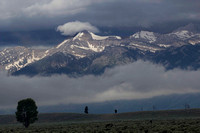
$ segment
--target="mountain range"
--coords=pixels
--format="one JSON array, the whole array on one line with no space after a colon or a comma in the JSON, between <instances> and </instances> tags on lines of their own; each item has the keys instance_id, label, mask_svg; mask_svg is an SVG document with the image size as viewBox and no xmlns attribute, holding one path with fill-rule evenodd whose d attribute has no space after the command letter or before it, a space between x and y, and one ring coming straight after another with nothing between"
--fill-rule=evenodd
<instances>
[{"instance_id":1,"label":"mountain range","mask_svg":"<svg viewBox=\"0 0 200 133\"><path fill-rule=\"evenodd\" d=\"M129 37L123 38L119 36L100 36L93 33L89 31L83 31L78 33L73 37L69 38L65 40L59 44L51 48L47 49L43 49L19 46L6 48L0 51L0 70L4 70L13 75L21 75L36 76L34 75L48 76L54 74L67 74L73 76L77 76L88 74L100 74L104 72L106 68L110 68L119 65L127 64L139 60L149 61L156 64L160 64L164 66L168 70L176 68L194 70L200 69L200 30L199 25L189 24L174 31L170 33L166 34L161 34L148 31L142 31L135 33Z\"/></svg>"}]
</instances>

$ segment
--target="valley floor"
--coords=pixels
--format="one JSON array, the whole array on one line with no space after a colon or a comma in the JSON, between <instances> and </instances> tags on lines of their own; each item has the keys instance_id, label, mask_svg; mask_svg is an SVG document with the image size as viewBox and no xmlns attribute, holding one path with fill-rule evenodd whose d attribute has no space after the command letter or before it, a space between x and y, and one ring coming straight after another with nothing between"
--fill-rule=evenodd
<instances>
[{"instance_id":1,"label":"valley floor","mask_svg":"<svg viewBox=\"0 0 200 133\"><path fill-rule=\"evenodd\" d=\"M181 119L177 120L153 120L151 124L151 120L128 121L124 121L96 122L91 122L71 123L57 123L35 124L31 125L28 129L26 129L21 125L17 125L1 126L0 131L2 133L13 133L11 132L20 133L200 133L200 128L199 123L200 125L200 119L184 119L180 120Z\"/></svg>"},{"instance_id":2,"label":"valley floor","mask_svg":"<svg viewBox=\"0 0 200 133\"><path fill-rule=\"evenodd\" d=\"M37 117L39 117L39 121L34 124L30 125L30 127L26 129L20 124L16 122L14 115L4 115L0 116L0 133L200 133L200 109L191 109L189 110L178 110L156 111L146 111L125 113L113 114L86 114L64 113L41 114Z\"/></svg>"}]
</instances>

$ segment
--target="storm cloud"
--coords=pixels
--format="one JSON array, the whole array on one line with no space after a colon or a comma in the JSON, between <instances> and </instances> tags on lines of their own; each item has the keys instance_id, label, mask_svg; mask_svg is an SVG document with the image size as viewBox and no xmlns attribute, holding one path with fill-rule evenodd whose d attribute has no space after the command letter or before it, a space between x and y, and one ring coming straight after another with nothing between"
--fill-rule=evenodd
<instances>
[{"instance_id":1,"label":"storm cloud","mask_svg":"<svg viewBox=\"0 0 200 133\"><path fill-rule=\"evenodd\" d=\"M154 24L160 23L164 23L170 21L182 21L186 20L191 21L200 21L200 1L198 0L139 0L83 0L39 0L14 0L16 1L0 0L0 26L1 30L25 30L47 28L54 28L61 24L73 21L77 21L88 22L95 26L100 27L128 27L139 26L148 27Z\"/></svg>"},{"instance_id":2,"label":"storm cloud","mask_svg":"<svg viewBox=\"0 0 200 133\"><path fill-rule=\"evenodd\" d=\"M137 62L130 64L116 67L111 69L107 69L104 74L99 76L89 75L81 77L75 78L71 78L66 75L57 75L49 77L36 77L30 78L23 76L16 77L8 76L4 73L0 73L0 91L1 89L0 98L0 109L11 108L16 106L18 100L25 98L30 97L36 100L37 104L41 106L46 105L70 104L81 103L88 103L101 102L113 100L134 99L140 99L163 95L192 93L200 92L200 86L199 82L200 76L200 71L194 71L172 70L166 72L164 68L160 66L147 62L137 61Z\"/></svg>"}]
</instances>

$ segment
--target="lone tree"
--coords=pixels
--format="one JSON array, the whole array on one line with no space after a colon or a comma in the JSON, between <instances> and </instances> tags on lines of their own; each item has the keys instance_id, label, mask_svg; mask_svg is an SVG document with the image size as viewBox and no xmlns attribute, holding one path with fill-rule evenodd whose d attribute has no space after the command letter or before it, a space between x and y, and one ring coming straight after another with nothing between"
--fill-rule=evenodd
<instances>
[{"instance_id":1,"label":"lone tree","mask_svg":"<svg viewBox=\"0 0 200 133\"><path fill-rule=\"evenodd\" d=\"M117 114L117 109L114 110L115 114Z\"/></svg>"},{"instance_id":2,"label":"lone tree","mask_svg":"<svg viewBox=\"0 0 200 133\"><path fill-rule=\"evenodd\" d=\"M30 98L28 98L26 99L20 100L18 103L17 109L16 116L17 121L21 122L26 128L28 128L30 124L35 122L35 121L39 119L37 117L38 113L36 104L34 100Z\"/></svg>"},{"instance_id":3,"label":"lone tree","mask_svg":"<svg viewBox=\"0 0 200 133\"><path fill-rule=\"evenodd\" d=\"M84 112L86 114L88 114L88 106L86 106Z\"/></svg>"}]
</instances>

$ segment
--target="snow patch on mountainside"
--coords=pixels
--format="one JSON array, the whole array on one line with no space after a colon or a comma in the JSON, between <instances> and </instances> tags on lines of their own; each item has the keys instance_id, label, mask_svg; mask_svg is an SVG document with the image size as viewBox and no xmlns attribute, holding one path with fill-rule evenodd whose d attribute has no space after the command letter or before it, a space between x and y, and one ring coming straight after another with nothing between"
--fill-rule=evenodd
<instances>
[{"instance_id":1,"label":"snow patch on mountainside","mask_svg":"<svg viewBox=\"0 0 200 133\"><path fill-rule=\"evenodd\" d=\"M67 43L69 40L64 40L63 42L59 44L56 48L60 48L63 44Z\"/></svg>"},{"instance_id":2,"label":"snow patch on mountainside","mask_svg":"<svg viewBox=\"0 0 200 133\"><path fill-rule=\"evenodd\" d=\"M194 34L186 30L181 30L183 31L179 31L172 33L170 33L176 35L177 37L184 40L189 38L193 36L194 36Z\"/></svg>"},{"instance_id":3,"label":"snow patch on mountainside","mask_svg":"<svg viewBox=\"0 0 200 133\"><path fill-rule=\"evenodd\" d=\"M107 36L100 36L93 34L95 33L90 32L91 35L94 40L104 40L110 37Z\"/></svg>"},{"instance_id":4,"label":"snow patch on mountainside","mask_svg":"<svg viewBox=\"0 0 200 133\"><path fill-rule=\"evenodd\" d=\"M91 50L87 47L75 45L71 45L72 50L74 47L81 49L87 50Z\"/></svg>"},{"instance_id":5,"label":"snow patch on mountainside","mask_svg":"<svg viewBox=\"0 0 200 133\"><path fill-rule=\"evenodd\" d=\"M5 54L2 50L2 52L0 52L1 55L3 56Z\"/></svg>"},{"instance_id":6,"label":"snow patch on mountainside","mask_svg":"<svg viewBox=\"0 0 200 133\"><path fill-rule=\"evenodd\" d=\"M153 32L145 31L140 31L142 32L138 32L132 35L131 38L140 39L140 38L145 39L149 41L149 43L151 43L155 42L157 38L154 34Z\"/></svg>"},{"instance_id":7,"label":"snow patch on mountainside","mask_svg":"<svg viewBox=\"0 0 200 133\"><path fill-rule=\"evenodd\" d=\"M17 61L16 61L13 63L6 66L5 69L8 70L14 67L17 67L17 71L18 70L24 66L22 65L24 61L24 57L23 57L21 58Z\"/></svg>"},{"instance_id":8,"label":"snow patch on mountainside","mask_svg":"<svg viewBox=\"0 0 200 133\"><path fill-rule=\"evenodd\" d=\"M95 52L102 52L105 48L106 47L100 46L98 46L96 47L87 41L89 49Z\"/></svg>"},{"instance_id":9,"label":"snow patch on mountainside","mask_svg":"<svg viewBox=\"0 0 200 133\"><path fill-rule=\"evenodd\" d=\"M119 40L122 38L119 36L100 36L93 34L95 33L89 32L91 35L94 41L95 40L104 40L109 38L112 37Z\"/></svg>"},{"instance_id":10,"label":"snow patch on mountainside","mask_svg":"<svg viewBox=\"0 0 200 133\"><path fill-rule=\"evenodd\" d=\"M72 54L77 57L82 58L86 57L86 55L82 55L74 53Z\"/></svg>"},{"instance_id":11,"label":"snow patch on mountainside","mask_svg":"<svg viewBox=\"0 0 200 133\"><path fill-rule=\"evenodd\" d=\"M77 39L79 39L85 34L82 32L78 33L73 39L73 41Z\"/></svg>"},{"instance_id":12,"label":"snow patch on mountainside","mask_svg":"<svg viewBox=\"0 0 200 133\"><path fill-rule=\"evenodd\" d=\"M101 52L106 48L102 46L95 46L91 44L91 43L87 41L88 46L86 47L87 46L82 46L74 45L74 44L69 47L72 49L76 48L75 47L80 49L89 50L96 52Z\"/></svg>"},{"instance_id":13,"label":"snow patch on mountainside","mask_svg":"<svg viewBox=\"0 0 200 133\"><path fill-rule=\"evenodd\" d=\"M149 51L153 53L154 53L159 50L161 49L157 48L156 48L148 46L138 44L132 43L129 45L132 47L137 48L144 51Z\"/></svg>"},{"instance_id":14,"label":"snow patch on mountainside","mask_svg":"<svg viewBox=\"0 0 200 133\"><path fill-rule=\"evenodd\" d=\"M171 47L171 45L162 44L158 44L158 46L166 48Z\"/></svg>"},{"instance_id":15,"label":"snow patch on mountainside","mask_svg":"<svg viewBox=\"0 0 200 133\"><path fill-rule=\"evenodd\" d=\"M200 43L200 40L194 40L196 41L190 40L189 39L189 43L192 45L195 45Z\"/></svg>"},{"instance_id":16,"label":"snow patch on mountainside","mask_svg":"<svg viewBox=\"0 0 200 133\"><path fill-rule=\"evenodd\" d=\"M9 64L6 66L5 67L6 70L10 70L12 68L16 67L17 69L18 70L19 70L24 67L27 66L27 65L39 60L43 58L35 57L35 52L33 49L32 54L32 55L27 58L23 57L20 58L16 61L10 64Z\"/></svg>"}]
</instances>

